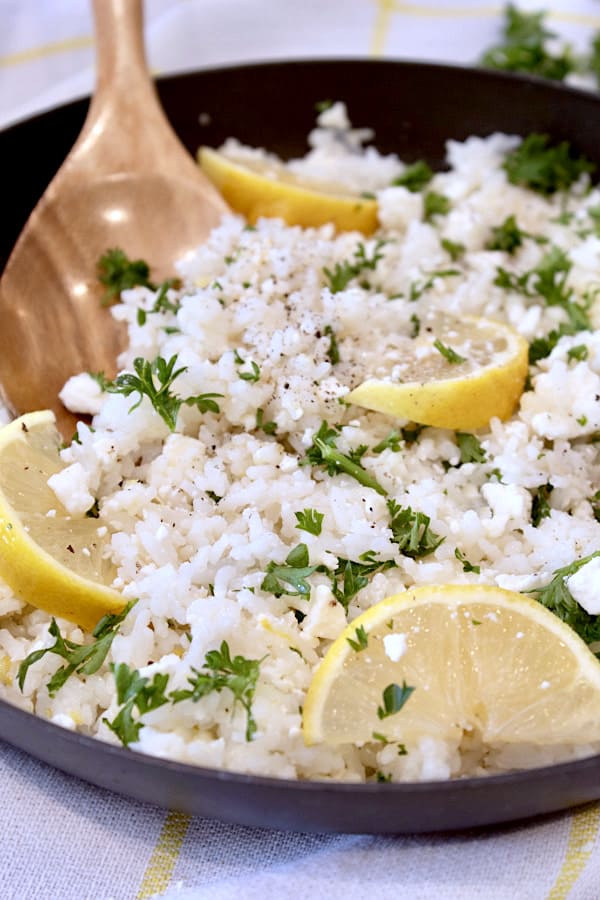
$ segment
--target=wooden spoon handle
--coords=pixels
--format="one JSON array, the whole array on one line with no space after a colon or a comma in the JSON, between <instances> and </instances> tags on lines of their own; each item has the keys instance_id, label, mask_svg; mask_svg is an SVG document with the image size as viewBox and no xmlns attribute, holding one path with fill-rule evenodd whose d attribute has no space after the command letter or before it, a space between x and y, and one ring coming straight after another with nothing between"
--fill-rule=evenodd
<instances>
[{"instance_id":1,"label":"wooden spoon handle","mask_svg":"<svg viewBox=\"0 0 600 900\"><path fill-rule=\"evenodd\" d=\"M143 0L92 0L95 22L97 70L96 87L82 131L69 157L69 162L76 162L79 170L86 170L90 177L127 172L157 172L164 169L166 159L177 158L184 169L197 168L174 134L160 104L157 93L147 68L143 32Z\"/></svg>"}]
</instances>

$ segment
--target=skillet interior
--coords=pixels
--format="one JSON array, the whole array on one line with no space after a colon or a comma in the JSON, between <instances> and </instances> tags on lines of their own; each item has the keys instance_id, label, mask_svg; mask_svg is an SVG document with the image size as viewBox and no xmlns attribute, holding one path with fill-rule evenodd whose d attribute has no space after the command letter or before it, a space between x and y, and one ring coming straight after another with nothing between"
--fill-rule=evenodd
<instances>
[{"instance_id":1,"label":"skillet interior","mask_svg":"<svg viewBox=\"0 0 600 900\"><path fill-rule=\"evenodd\" d=\"M406 161L424 157L433 167L442 168L445 139L503 131L525 135L532 131L547 132L555 139L567 139L600 166L600 99L594 95L531 79L447 66L367 60L338 60L263 64L205 70L160 80L159 90L165 109L182 140L193 153L200 143L217 145L230 135L287 156L305 152L305 137L314 122L314 103L327 99L344 99L354 125L373 127L380 150L397 152ZM291 782L208 770L144 756L73 733L0 702L0 738L54 766L97 785L154 804L243 824L307 831L384 832L404 833L477 827L551 812L600 798L600 756L568 764L502 776L441 783L347 785ZM76 139L85 115L87 100L81 100L18 124L0 134L5 176L3 226L0 236L0 266L4 264L27 216Z\"/></svg>"}]
</instances>

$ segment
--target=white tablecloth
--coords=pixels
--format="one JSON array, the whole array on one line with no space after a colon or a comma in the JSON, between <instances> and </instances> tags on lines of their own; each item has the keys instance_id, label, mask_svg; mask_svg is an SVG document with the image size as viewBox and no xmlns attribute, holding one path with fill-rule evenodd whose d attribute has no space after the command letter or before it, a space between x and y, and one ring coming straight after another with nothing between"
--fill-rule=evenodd
<instances>
[{"instance_id":1,"label":"white tablecloth","mask_svg":"<svg viewBox=\"0 0 600 900\"><path fill-rule=\"evenodd\" d=\"M10 900L141 900L154 896L211 900L296 897L354 900L368 895L376 900L482 900L597 900L600 896L600 805L594 804L573 813L560 814L535 823L443 836L393 837L304 835L235 827L138 804L87 785L50 768L5 745L0 745L0 783L3 795L0 807L0 897ZM409 4L394 0L155 0L148 0L146 11L149 57L154 71L162 73L227 62L279 58L356 55L471 62L500 35L501 5L473 0L421 0ZM93 44L90 12L84 0L0 0L0 126L90 91L93 81ZM600 2L593 0L540 0L523 8L551 10L549 24L580 51L588 45L593 30L600 29Z\"/></svg>"}]
</instances>

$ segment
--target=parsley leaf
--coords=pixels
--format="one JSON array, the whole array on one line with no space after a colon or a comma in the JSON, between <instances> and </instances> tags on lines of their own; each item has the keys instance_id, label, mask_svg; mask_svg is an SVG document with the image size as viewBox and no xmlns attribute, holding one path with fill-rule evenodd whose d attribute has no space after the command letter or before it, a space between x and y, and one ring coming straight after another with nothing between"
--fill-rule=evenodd
<instances>
[{"instance_id":1,"label":"parsley leaf","mask_svg":"<svg viewBox=\"0 0 600 900\"><path fill-rule=\"evenodd\" d=\"M397 566L394 560L376 560L374 551L367 551L359 556L359 561L338 558L336 569L332 571L320 566L319 570L327 573L330 579L332 592L337 600L347 612L350 602L369 582L371 577L375 574Z\"/></svg>"},{"instance_id":2,"label":"parsley leaf","mask_svg":"<svg viewBox=\"0 0 600 900\"><path fill-rule=\"evenodd\" d=\"M264 421L264 410L259 407L256 412L256 428L263 431L266 435L275 435L277 430L277 425L275 421Z\"/></svg>"},{"instance_id":3,"label":"parsley leaf","mask_svg":"<svg viewBox=\"0 0 600 900\"><path fill-rule=\"evenodd\" d=\"M237 370L238 377L242 380L254 383L258 382L260 378L260 368L254 361L250 361L250 371L246 370L246 371ZM234 355L235 362L240 366L245 365L245 361L240 355L236 349Z\"/></svg>"},{"instance_id":4,"label":"parsley leaf","mask_svg":"<svg viewBox=\"0 0 600 900\"><path fill-rule=\"evenodd\" d=\"M492 227L492 235L485 245L486 249L503 251L512 255L523 243L523 238L527 236L525 232L520 229L513 214L505 219L503 223L499 226Z\"/></svg>"},{"instance_id":5,"label":"parsley leaf","mask_svg":"<svg viewBox=\"0 0 600 900\"><path fill-rule=\"evenodd\" d=\"M433 218L438 215L446 215L450 210L451 206L449 198L444 195L433 191L429 191L424 195L423 202L423 217L425 222L432 222Z\"/></svg>"},{"instance_id":6,"label":"parsley leaf","mask_svg":"<svg viewBox=\"0 0 600 900\"><path fill-rule=\"evenodd\" d=\"M323 466L329 475L333 476L340 473L344 473L352 477L365 487L369 487L383 495L388 494L385 490L376 480L373 476L364 469L359 460L367 449L361 447L362 452L357 460L357 452L352 450L353 456L345 454L338 450L335 443L338 432L328 426L327 422L323 421L320 427L313 437L313 442L301 464L309 464L316 467Z\"/></svg>"},{"instance_id":7,"label":"parsley leaf","mask_svg":"<svg viewBox=\"0 0 600 900\"><path fill-rule=\"evenodd\" d=\"M170 392L170 388L177 377L187 370L187 366L175 369L178 355L174 355L167 361L159 355L151 362L140 357L136 357L133 364L136 374L122 373L105 387L108 393L122 394L127 397L134 393L139 393L139 398L129 410L130 413L141 404L144 396L148 397L152 405L171 431L175 431L177 415L182 404L197 406L200 412L212 411L219 412L219 407L213 398L224 396L216 393L208 393L182 399ZM155 385L155 377L158 381L159 387Z\"/></svg>"},{"instance_id":8,"label":"parsley leaf","mask_svg":"<svg viewBox=\"0 0 600 900\"><path fill-rule=\"evenodd\" d=\"M452 261L456 261L464 254L466 249L465 245L459 242L455 242L445 238L440 241L442 247L449 255Z\"/></svg>"},{"instance_id":9,"label":"parsley leaf","mask_svg":"<svg viewBox=\"0 0 600 900\"><path fill-rule=\"evenodd\" d=\"M354 254L354 262L345 261L341 263L336 263L333 271L326 267L322 270L329 281L329 288L332 293L337 293L346 289L351 280L363 272L369 270L374 271L379 261L383 256L380 249L386 244L384 240L378 239L375 244L372 257L368 256L364 243L360 242Z\"/></svg>"},{"instance_id":10,"label":"parsley leaf","mask_svg":"<svg viewBox=\"0 0 600 900\"><path fill-rule=\"evenodd\" d=\"M400 552L404 555L413 558L425 556L433 552L446 539L433 532L430 528L430 517L421 512L413 512L411 507L402 508L395 500L388 500L387 505L390 516L390 528L392 532L392 541L398 544Z\"/></svg>"},{"instance_id":11,"label":"parsley leaf","mask_svg":"<svg viewBox=\"0 0 600 900\"><path fill-rule=\"evenodd\" d=\"M97 263L98 280L107 288L102 299L103 305L107 305L117 300L122 292L135 286L144 286L154 290L155 286L149 280L150 268L144 260L139 259L134 261L130 260L122 249L118 248L108 249Z\"/></svg>"},{"instance_id":12,"label":"parsley leaf","mask_svg":"<svg viewBox=\"0 0 600 900\"><path fill-rule=\"evenodd\" d=\"M406 166L402 173L390 183L394 186L401 186L405 187L411 192L415 193L420 191L430 182L433 177L433 172L429 165L423 160L419 160Z\"/></svg>"},{"instance_id":13,"label":"parsley leaf","mask_svg":"<svg viewBox=\"0 0 600 900\"><path fill-rule=\"evenodd\" d=\"M550 145L550 139L548 135L532 133L514 150L507 154L503 166L511 183L524 186L547 196L559 191L566 191L576 182L583 173L591 173L596 169L595 165L583 157L575 154L568 142L564 141L558 144Z\"/></svg>"},{"instance_id":14,"label":"parsley leaf","mask_svg":"<svg viewBox=\"0 0 600 900\"><path fill-rule=\"evenodd\" d=\"M340 362L340 354L336 336L331 326L327 325L323 333L330 338L329 347L327 353L327 357L332 366Z\"/></svg>"},{"instance_id":15,"label":"parsley leaf","mask_svg":"<svg viewBox=\"0 0 600 900\"><path fill-rule=\"evenodd\" d=\"M467 573L471 572L476 574L480 574L480 566L472 564L466 559L464 555L457 546L455 549L455 557L458 561L462 563L463 568L463 572Z\"/></svg>"},{"instance_id":16,"label":"parsley leaf","mask_svg":"<svg viewBox=\"0 0 600 900\"><path fill-rule=\"evenodd\" d=\"M567 586L567 579L594 558L600 556L600 549L591 554L554 571L552 580L542 587L530 591L538 601L570 626L587 644L600 640L600 617L588 614L574 599Z\"/></svg>"},{"instance_id":17,"label":"parsley leaf","mask_svg":"<svg viewBox=\"0 0 600 900\"><path fill-rule=\"evenodd\" d=\"M115 718L111 721L103 717L103 722L113 731L125 747L139 739L139 733L143 725L138 718L134 719L133 713L136 708L140 716L147 712L158 708L169 701L165 693L169 675L155 673L152 680L147 677L140 676L139 672L134 669L130 669L125 662L117 665L111 664L111 669L113 673L117 689L117 700L122 706Z\"/></svg>"},{"instance_id":18,"label":"parsley leaf","mask_svg":"<svg viewBox=\"0 0 600 900\"><path fill-rule=\"evenodd\" d=\"M463 357L450 347L444 344L438 339L436 339L433 344L434 348L451 364L460 364L466 361L466 357Z\"/></svg>"},{"instance_id":19,"label":"parsley leaf","mask_svg":"<svg viewBox=\"0 0 600 900\"><path fill-rule=\"evenodd\" d=\"M477 437L471 433L456 432L456 438L460 453L460 464L473 463L484 463L486 460L486 453Z\"/></svg>"},{"instance_id":20,"label":"parsley leaf","mask_svg":"<svg viewBox=\"0 0 600 900\"><path fill-rule=\"evenodd\" d=\"M389 684L384 690L382 694L382 706L378 706L377 711L378 718L382 720L399 712L413 693L415 688L408 685L404 679L401 687L395 683Z\"/></svg>"},{"instance_id":21,"label":"parsley leaf","mask_svg":"<svg viewBox=\"0 0 600 900\"><path fill-rule=\"evenodd\" d=\"M547 45L548 40L556 37L555 33L548 30L545 26L545 11L537 12L523 12L511 3L505 9L505 21L503 31L503 42L485 52L481 59L481 63L484 67L503 70L527 72L536 76L560 81L576 68L575 60L567 47L556 53L551 52Z\"/></svg>"},{"instance_id":22,"label":"parsley leaf","mask_svg":"<svg viewBox=\"0 0 600 900\"><path fill-rule=\"evenodd\" d=\"M278 564L272 561L267 565L266 574L261 585L261 589L272 594L277 597L284 595L310 597L310 584L305 580L316 571L319 566L309 564L309 552L306 544L300 543L288 553L284 565ZM285 585L289 586L295 590L286 589Z\"/></svg>"},{"instance_id":23,"label":"parsley leaf","mask_svg":"<svg viewBox=\"0 0 600 900\"><path fill-rule=\"evenodd\" d=\"M295 516L297 520L297 528L317 536L321 534L322 524L325 515L312 508L306 508L300 512L295 512Z\"/></svg>"},{"instance_id":24,"label":"parsley leaf","mask_svg":"<svg viewBox=\"0 0 600 900\"><path fill-rule=\"evenodd\" d=\"M432 271L425 281L413 281L410 286L409 301L414 302L420 298L424 293L432 288L437 278L442 278L449 277L461 274L460 270L454 269ZM414 323L411 316L411 321Z\"/></svg>"},{"instance_id":25,"label":"parsley leaf","mask_svg":"<svg viewBox=\"0 0 600 900\"><path fill-rule=\"evenodd\" d=\"M52 618L48 633L55 638L55 643L49 647L35 651L27 656L21 663L18 670L18 683L22 692L29 668L49 653L61 656L67 663L54 673L47 685L49 695L54 696L72 674L91 675L98 671L104 662L118 629L130 611L136 601L129 602L120 613L106 615L100 619L93 631L94 643L81 645L63 638L56 620Z\"/></svg>"},{"instance_id":26,"label":"parsley leaf","mask_svg":"<svg viewBox=\"0 0 600 900\"><path fill-rule=\"evenodd\" d=\"M363 626L361 625L355 629L355 639L346 638L347 642L354 651L358 653L367 648L368 644L368 636Z\"/></svg>"},{"instance_id":27,"label":"parsley leaf","mask_svg":"<svg viewBox=\"0 0 600 900\"><path fill-rule=\"evenodd\" d=\"M398 452L402 449L401 444L402 436L400 432L392 430L385 439L384 439L372 448L372 452L377 454L382 453L385 449L389 449L393 452Z\"/></svg>"},{"instance_id":28,"label":"parsley leaf","mask_svg":"<svg viewBox=\"0 0 600 900\"><path fill-rule=\"evenodd\" d=\"M533 527L537 528L545 517L549 517L551 513L551 507L549 503L549 497L555 487L549 482L544 485L542 485L532 492L533 496L531 515L531 520Z\"/></svg>"},{"instance_id":29,"label":"parsley leaf","mask_svg":"<svg viewBox=\"0 0 600 900\"><path fill-rule=\"evenodd\" d=\"M172 692L170 696L174 704L190 698L194 703L213 691L220 692L224 689L230 690L234 697L234 702L240 702L246 713L246 741L251 741L256 733L256 724L252 714L252 704L260 672L260 665L264 659L249 659L237 654L233 659L227 641L222 641L219 649L208 651L205 657L204 666L205 672L192 668L193 676L187 679L191 688Z\"/></svg>"}]
</instances>

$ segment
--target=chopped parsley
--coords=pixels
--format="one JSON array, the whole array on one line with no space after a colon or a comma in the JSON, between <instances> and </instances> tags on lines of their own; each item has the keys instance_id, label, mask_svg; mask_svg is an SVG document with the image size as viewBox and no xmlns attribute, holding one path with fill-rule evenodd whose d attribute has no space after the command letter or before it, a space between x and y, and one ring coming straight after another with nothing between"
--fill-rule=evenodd
<instances>
[{"instance_id":1,"label":"chopped parsley","mask_svg":"<svg viewBox=\"0 0 600 900\"><path fill-rule=\"evenodd\" d=\"M377 708L378 719L382 720L399 712L403 707L414 691L415 687L409 686L404 679L401 687L395 683L391 683L383 690L382 697L382 705Z\"/></svg>"},{"instance_id":2,"label":"chopped parsley","mask_svg":"<svg viewBox=\"0 0 600 900\"><path fill-rule=\"evenodd\" d=\"M514 150L507 154L503 166L511 183L523 186L547 196L560 191L566 191L585 173L592 173L595 169L595 165L583 157L575 154L569 143L565 141L551 146L549 135L532 133Z\"/></svg>"},{"instance_id":3,"label":"chopped parsley","mask_svg":"<svg viewBox=\"0 0 600 900\"><path fill-rule=\"evenodd\" d=\"M232 657L227 641L222 641L220 648L206 652L203 671L192 668L193 676L188 679L191 688L172 692L170 696L174 704L189 699L195 702L213 691L220 693L224 688L230 690L234 697L234 703L240 702L246 713L246 741L251 741L256 733L256 724L252 714L252 704L260 672L260 666L264 659L248 659L240 655Z\"/></svg>"},{"instance_id":4,"label":"chopped parsley","mask_svg":"<svg viewBox=\"0 0 600 900\"><path fill-rule=\"evenodd\" d=\"M121 704L121 708L115 718L111 721L103 717L103 722L114 732L125 747L139 739L139 733L144 724L138 718L145 713L158 708L168 702L168 698L165 693L169 675L155 673L151 681L148 677L141 676L137 670L129 668L125 662L117 665L111 664L117 690L117 702ZM134 718L135 709L138 713L138 717Z\"/></svg>"},{"instance_id":5,"label":"chopped parsley","mask_svg":"<svg viewBox=\"0 0 600 900\"><path fill-rule=\"evenodd\" d=\"M327 325L324 330L324 334L330 338L329 347L327 353L327 357L332 366L340 362L340 356L338 344L336 336L331 325Z\"/></svg>"},{"instance_id":6,"label":"chopped parsley","mask_svg":"<svg viewBox=\"0 0 600 900\"><path fill-rule=\"evenodd\" d=\"M423 217L425 222L432 222L435 216L447 214L450 210L451 206L449 198L442 194L432 191L428 191L423 198Z\"/></svg>"},{"instance_id":7,"label":"chopped parsley","mask_svg":"<svg viewBox=\"0 0 600 900\"><path fill-rule=\"evenodd\" d=\"M467 573L471 573L480 574L480 566L473 564L467 560L461 550L457 547L455 550L455 557L461 564L462 562L463 572Z\"/></svg>"},{"instance_id":8,"label":"chopped parsley","mask_svg":"<svg viewBox=\"0 0 600 900\"><path fill-rule=\"evenodd\" d=\"M392 430L386 438L373 447L371 448L372 452L378 454L387 449L391 450L393 452L398 452L402 449L401 446L402 436L400 432Z\"/></svg>"},{"instance_id":9,"label":"chopped parsley","mask_svg":"<svg viewBox=\"0 0 600 900\"><path fill-rule=\"evenodd\" d=\"M435 551L445 539L430 529L430 518L422 512L414 512L411 507L402 507L394 500L388 500L387 505L390 516L390 528L392 532L392 541L398 545L401 553L407 557L416 558L423 557Z\"/></svg>"},{"instance_id":10,"label":"chopped parsley","mask_svg":"<svg viewBox=\"0 0 600 900\"><path fill-rule=\"evenodd\" d=\"M353 261L345 261L341 263L336 263L333 271L326 267L322 270L329 282L329 288L333 294L344 290L352 280L365 271L375 271L378 262L383 258L381 250L386 241L380 239L375 244L372 256L368 256L365 244L360 242L354 254Z\"/></svg>"},{"instance_id":11,"label":"chopped parsley","mask_svg":"<svg viewBox=\"0 0 600 900\"><path fill-rule=\"evenodd\" d=\"M456 432L456 438L460 453L460 464L473 463L484 463L486 460L486 453L479 440L475 435L470 433Z\"/></svg>"},{"instance_id":12,"label":"chopped parsley","mask_svg":"<svg viewBox=\"0 0 600 900\"><path fill-rule=\"evenodd\" d=\"M456 261L462 257L466 250L465 245L459 242L455 242L445 238L440 241L442 247L449 255L452 261Z\"/></svg>"},{"instance_id":13,"label":"chopped parsley","mask_svg":"<svg viewBox=\"0 0 600 900\"><path fill-rule=\"evenodd\" d=\"M433 172L429 165L423 160L419 160L415 162L407 165L401 174L392 181L392 186L402 186L406 188L411 192L415 193L420 191L430 182L433 177Z\"/></svg>"},{"instance_id":14,"label":"chopped parsley","mask_svg":"<svg viewBox=\"0 0 600 900\"><path fill-rule=\"evenodd\" d=\"M517 72L526 72L539 77L560 81L576 68L576 61L567 47L555 52L549 48L548 43L556 34L545 27L546 12L524 12L510 2L506 7L502 43L487 50L481 58L481 64L488 68Z\"/></svg>"},{"instance_id":15,"label":"chopped parsley","mask_svg":"<svg viewBox=\"0 0 600 900\"><path fill-rule=\"evenodd\" d=\"M444 344L438 339L436 339L433 344L434 348L447 360L447 362L453 365L459 364L466 362L466 358L457 353L454 349Z\"/></svg>"},{"instance_id":16,"label":"chopped parsley","mask_svg":"<svg viewBox=\"0 0 600 900\"><path fill-rule=\"evenodd\" d=\"M263 431L266 435L275 435L277 430L276 422L272 421L264 421L264 409L259 407L256 412L256 428Z\"/></svg>"},{"instance_id":17,"label":"chopped parsley","mask_svg":"<svg viewBox=\"0 0 600 900\"><path fill-rule=\"evenodd\" d=\"M485 245L486 249L503 251L512 255L523 243L523 239L527 237L527 233L520 229L517 223L514 215L509 215L500 226L492 227L492 233L490 238Z\"/></svg>"},{"instance_id":18,"label":"chopped parsley","mask_svg":"<svg viewBox=\"0 0 600 900\"><path fill-rule=\"evenodd\" d=\"M363 626L361 625L355 629L355 639L350 638L346 638L347 642L354 651L358 653L367 648L368 644L368 636Z\"/></svg>"},{"instance_id":19,"label":"chopped parsley","mask_svg":"<svg viewBox=\"0 0 600 900\"><path fill-rule=\"evenodd\" d=\"M367 472L361 464L360 459L367 448L359 448L361 452L353 451L349 454L344 454L336 448L336 441L339 435L339 431L328 426L327 422L323 421L319 429L314 435L312 444L301 464L309 464L315 467L323 467L331 477L342 472L352 477L365 487L369 487L383 495L387 493L371 474Z\"/></svg>"},{"instance_id":20,"label":"chopped parsley","mask_svg":"<svg viewBox=\"0 0 600 900\"><path fill-rule=\"evenodd\" d=\"M533 496L531 514L531 523L536 529L540 525L543 519L549 517L551 513L551 507L549 503L549 499L554 487L549 481L532 492Z\"/></svg>"},{"instance_id":21,"label":"chopped parsley","mask_svg":"<svg viewBox=\"0 0 600 900\"><path fill-rule=\"evenodd\" d=\"M318 569L327 573L330 579L332 592L339 603L348 611L349 603L369 582L371 577L375 574L397 566L394 560L376 560L374 551L368 551L360 555L359 561L355 561L339 558L336 569L332 571L322 567Z\"/></svg>"},{"instance_id":22,"label":"chopped parsley","mask_svg":"<svg viewBox=\"0 0 600 900\"><path fill-rule=\"evenodd\" d=\"M20 664L17 675L19 687L23 691L26 677L30 667L41 659L48 653L56 654L67 662L54 673L47 685L49 695L54 696L72 674L91 675L98 671L104 662L118 629L130 611L136 601L129 602L120 613L106 615L100 619L92 633L95 640L92 644L81 645L63 638L55 619L52 618L49 628L49 634L56 639L53 645L31 653Z\"/></svg>"},{"instance_id":23,"label":"chopped parsley","mask_svg":"<svg viewBox=\"0 0 600 900\"><path fill-rule=\"evenodd\" d=\"M568 578L584 566L594 558L600 556L600 549L591 554L554 571L552 580L547 584L530 592L543 605L555 614L567 624L588 644L600 640L600 617L588 613L579 605L570 592L567 585Z\"/></svg>"},{"instance_id":24,"label":"chopped parsley","mask_svg":"<svg viewBox=\"0 0 600 900\"><path fill-rule=\"evenodd\" d=\"M254 361L250 361L250 370L243 371L240 369L237 370L238 377L242 380L254 383L258 382L260 379L260 368ZM234 360L238 366L242 366L246 364L246 361L242 358L236 349L234 352Z\"/></svg>"},{"instance_id":25,"label":"chopped parsley","mask_svg":"<svg viewBox=\"0 0 600 900\"><path fill-rule=\"evenodd\" d=\"M296 527L316 536L320 535L322 530L322 523L325 515L312 508L306 508L300 512L295 512L295 516L297 520Z\"/></svg>"},{"instance_id":26,"label":"chopped parsley","mask_svg":"<svg viewBox=\"0 0 600 900\"><path fill-rule=\"evenodd\" d=\"M128 373L121 374L104 389L110 393L121 394L127 397L134 393L139 393L139 398L129 410L131 412L141 405L144 396L148 397L152 405L171 431L175 430L178 413L182 405L196 406L201 413L210 411L219 413L220 409L214 398L224 396L217 393L206 393L182 399L169 391L178 376L187 370L187 366L175 369L178 355L174 355L167 361L159 355L152 362L139 357L135 358L133 365L136 374ZM159 388L155 383L155 379L159 382Z\"/></svg>"},{"instance_id":27,"label":"chopped parsley","mask_svg":"<svg viewBox=\"0 0 600 900\"><path fill-rule=\"evenodd\" d=\"M571 347L567 352L567 357L569 361L583 361L587 360L589 355L589 351L587 346L583 344Z\"/></svg>"},{"instance_id":28,"label":"chopped parsley","mask_svg":"<svg viewBox=\"0 0 600 900\"><path fill-rule=\"evenodd\" d=\"M284 595L310 597L310 585L306 579L315 572L318 567L309 565L309 552L306 544L300 543L288 553L284 565L271 562L267 565L266 574L261 584L261 589L278 597Z\"/></svg>"},{"instance_id":29,"label":"chopped parsley","mask_svg":"<svg viewBox=\"0 0 600 900\"><path fill-rule=\"evenodd\" d=\"M103 305L107 305L117 300L122 291L138 286L143 286L155 291L155 287L150 280L150 266L142 259L131 261L122 249L118 248L108 249L99 260L97 264L98 279L106 288L102 301Z\"/></svg>"},{"instance_id":30,"label":"chopped parsley","mask_svg":"<svg viewBox=\"0 0 600 900\"><path fill-rule=\"evenodd\" d=\"M415 281L410 284L409 301L414 302L418 300L424 293L432 288L437 278L445 278L461 274L459 269L447 269L445 270L437 270L430 273L425 281ZM415 325L412 317L411 320Z\"/></svg>"}]
</instances>

